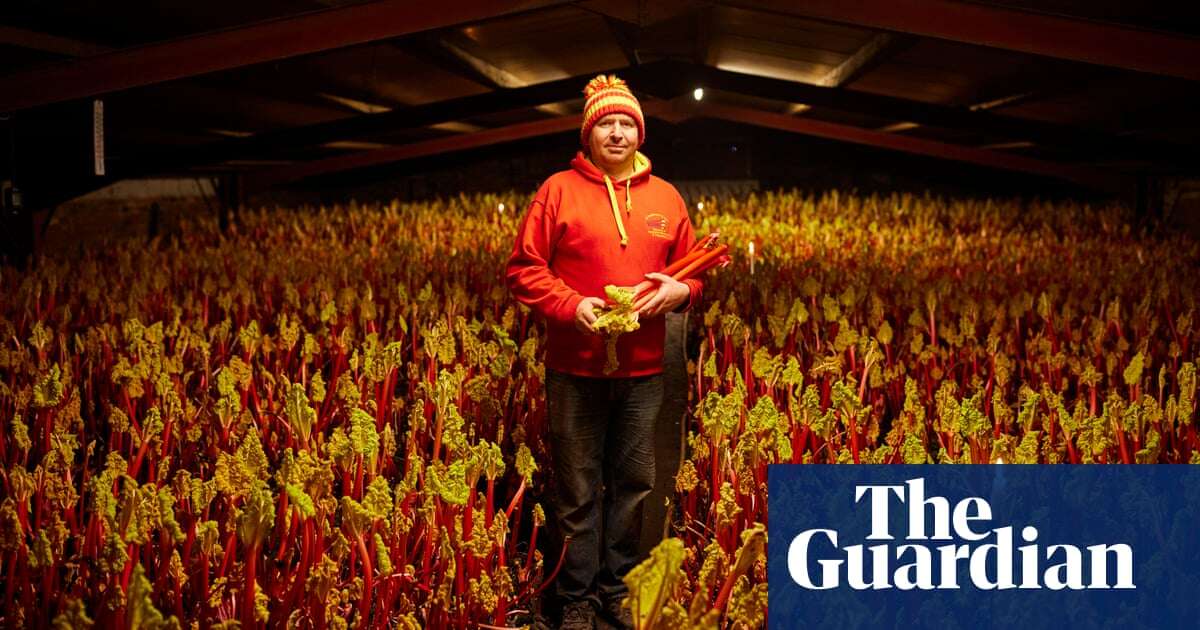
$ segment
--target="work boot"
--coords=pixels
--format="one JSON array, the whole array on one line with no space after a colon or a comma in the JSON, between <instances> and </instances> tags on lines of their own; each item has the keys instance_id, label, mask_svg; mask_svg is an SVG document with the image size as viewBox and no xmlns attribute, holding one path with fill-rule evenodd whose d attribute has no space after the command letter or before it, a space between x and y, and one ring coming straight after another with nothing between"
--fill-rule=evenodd
<instances>
[{"instance_id":1,"label":"work boot","mask_svg":"<svg viewBox=\"0 0 1200 630\"><path fill-rule=\"evenodd\" d=\"M589 600L571 602L563 608L562 621L559 627L562 630L594 630L595 622L595 610Z\"/></svg>"}]
</instances>

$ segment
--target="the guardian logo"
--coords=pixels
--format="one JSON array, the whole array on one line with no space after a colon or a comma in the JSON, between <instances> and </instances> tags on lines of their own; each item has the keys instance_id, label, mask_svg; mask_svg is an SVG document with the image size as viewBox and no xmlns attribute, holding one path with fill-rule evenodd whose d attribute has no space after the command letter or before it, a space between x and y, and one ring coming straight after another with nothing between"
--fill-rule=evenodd
<instances>
[{"instance_id":1,"label":"the guardian logo","mask_svg":"<svg viewBox=\"0 0 1200 630\"><path fill-rule=\"evenodd\" d=\"M908 479L903 485L854 485L854 504L869 508L870 532L864 539L884 543L840 545L837 529L806 529L795 536L787 547L787 569L794 583L807 590L838 589L844 584L855 590L929 590L958 589L965 583L984 590L1022 589L1075 590L1136 589L1133 579L1133 548L1127 544L1094 544L1083 549L1071 544L1040 545L1038 528L1026 525L1018 530L1021 543L1018 547L1013 525L991 528L992 508L986 499L971 496L952 505L946 497L925 495L924 478ZM907 510L907 529L900 545L889 523L890 511L897 503ZM1109 572L1110 559L1115 565L1114 575Z\"/></svg>"}]
</instances>

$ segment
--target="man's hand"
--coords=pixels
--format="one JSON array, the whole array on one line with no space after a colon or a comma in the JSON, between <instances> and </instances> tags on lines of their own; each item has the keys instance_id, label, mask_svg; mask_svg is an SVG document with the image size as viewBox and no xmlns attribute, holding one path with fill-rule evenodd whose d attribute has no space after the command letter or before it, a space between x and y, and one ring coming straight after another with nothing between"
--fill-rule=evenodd
<instances>
[{"instance_id":1,"label":"man's hand","mask_svg":"<svg viewBox=\"0 0 1200 630\"><path fill-rule=\"evenodd\" d=\"M654 317L663 313L672 311L688 300L690 296L690 289L687 284L676 280L670 276L660 273L646 273L645 278L660 282L659 287L649 300L638 313L642 317Z\"/></svg>"},{"instance_id":2,"label":"man's hand","mask_svg":"<svg viewBox=\"0 0 1200 630\"><path fill-rule=\"evenodd\" d=\"M579 304L576 309L574 322L577 329L585 333L596 334L591 325L596 321L597 317L593 309L596 308L603 308L606 304L603 299L596 297L585 297Z\"/></svg>"}]
</instances>

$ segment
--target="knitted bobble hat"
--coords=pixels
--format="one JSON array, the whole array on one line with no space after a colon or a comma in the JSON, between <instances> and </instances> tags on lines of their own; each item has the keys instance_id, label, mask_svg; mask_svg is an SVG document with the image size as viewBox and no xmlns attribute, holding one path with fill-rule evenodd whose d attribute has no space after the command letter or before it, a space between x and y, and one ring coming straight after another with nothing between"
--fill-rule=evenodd
<instances>
[{"instance_id":1,"label":"knitted bobble hat","mask_svg":"<svg viewBox=\"0 0 1200 630\"><path fill-rule=\"evenodd\" d=\"M586 98L581 131L581 145L587 147L590 134L593 127L604 116L615 113L627 114L634 119L638 129L638 148L644 143L645 135L644 119L639 102L629 89L626 83L614 75L599 75L588 83L584 90Z\"/></svg>"}]
</instances>

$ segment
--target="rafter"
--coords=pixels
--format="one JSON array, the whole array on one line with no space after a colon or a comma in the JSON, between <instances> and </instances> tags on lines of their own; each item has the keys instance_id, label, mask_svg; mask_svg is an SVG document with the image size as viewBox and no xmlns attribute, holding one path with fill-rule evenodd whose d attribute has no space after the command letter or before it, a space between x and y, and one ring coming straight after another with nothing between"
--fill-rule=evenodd
<instances>
[{"instance_id":1,"label":"rafter","mask_svg":"<svg viewBox=\"0 0 1200 630\"><path fill-rule=\"evenodd\" d=\"M1016 141L1014 142L996 143L983 145L979 147L980 149L999 150L1006 150L1028 148L1035 146L1034 143L1026 141Z\"/></svg>"},{"instance_id":2,"label":"rafter","mask_svg":"<svg viewBox=\"0 0 1200 630\"><path fill-rule=\"evenodd\" d=\"M579 114L513 125L471 133L462 134L388 148L337 156L291 166L252 173L247 176L247 186L250 191L256 191L310 177L397 162L409 159L469 149L567 131L578 128L581 123Z\"/></svg>"},{"instance_id":3,"label":"rafter","mask_svg":"<svg viewBox=\"0 0 1200 630\"><path fill-rule=\"evenodd\" d=\"M903 121L884 126L878 129L878 131L886 133L898 133L919 127L920 125L916 123L907 121Z\"/></svg>"},{"instance_id":4,"label":"rafter","mask_svg":"<svg viewBox=\"0 0 1200 630\"><path fill-rule=\"evenodd\" d=\"M379 0L372 2L331 9L116 51L63 63L56 66L23 71L0 79L0 112L17 110L151 84L407 35L561 3L555 0L465 0L442 2L434 12L426 5L405 0Z\"/></svg>"},{"instance_id":5,"label":"rafter","mask_svg":"<svg viewBox=\"0 0 1200 630\"><path fill-rule=\"evenodd\" d=\"M1040 94L1034 91L1024 91L971 104L967 107L972 111L986 111L1015 106L1041 97Z\"/></svg>"},{"instance_id":6,"label":"rafter","mask_svg":"<svg viewBox=\"0 0 1200 630\"><path fill-rule=\"evenodd\" d=\"M397 162L426 156L470 149L529 138L578 130L582 117L579 113L560 117L524 123L397 146L316 160L311 162L255 172L247 175L246 186L249 191L255 191L311 177ZM652 100L643 105L643 113L648 116L665 115L674 118L678 113L672 102Z\"/></svg>"},{"instance_id":7,"label":"rafter","mask_svg":"<svg viewBox=\"0 0 1200 630\"><path fill-rule=\"evenodd\" d=\"M1001 76L985 84L964 102L971 111L997 111L1001 109L1015 107L1032 102L1075 93L1106 79L1111 80L1111 71L1095 66L1063 68L1061 63L1048 64L1043 61L1034 67L1026 67L1006 76Z\"/></svg>"},{"instance_id":8,"label":"rafter","mask_svg":"<svg viewBox=\"0 0 1200 630\"><path fill-rule=\"evenodd\" d=\"M853 54L818 80L817 84L826 87L844 87L850 84L897 53L910 46L915 42L915 38L889 33L878 33Z\"/></svg>"},{"instance_id":9,"label":"rafter","mask_svg":"<svg viewBox=\"0 0 1200 630\"><path fill-rule=\"evenodd\" d=\"M696 11L694 19L696 29L694 62L703 65L714 65L712 49L713 30L715 25L713 14L713 8L709 6Z\"/></svg>"},{"instance_id":10,"label":"rafter","mask_svg":"<svg viewBox=\"0 0 1200 630\"><path fill-rule=\"evenodd\" d=\"M606 14L601 14L610 32L630 66L641 65L641 60L637 47L640 28L635 25Z\"/></svg>"},{"instance_id":11,"label":"rafter","mask_svg":"<svg viewBox=\"0 0 1200 630\"><path fill-rule=\"evenodd\" d=\"M98 55L113 52L114 48L90 42L8 27L0 26L0 44L5 44L30 48L74 58ZM287 111L296 111L298 116L313 115L314 103L282 98L274 90L256 85L250 88L229 85L225 82L211 77L202 77L197 79L197 84L188 89L202 90L212 102L226 102L238 99L241 94L248 94L255 102L256 106L264 104ZM337 97L330 95L320 95L337 103ZM354 108L348 101L339 103Z\"/></svg>"},{"instance_id":12,"label":"rafter","mask_svg":"<svg viewBox=\"0 0 1200 630\"><path fill-rule=\"evenodd\" d=\"M252 157L331 142L368 138L376 134L444 124L460 124L463 120L483 115L532 107L551 114L564 115L570 112L555 104L577 97L582 87L595 73L514 89L469 96L420 105L397 108L387 112L360 115L296 128L259 133L249 137L235 138L196 148L187 152L173 151L169 153L142 156L122 166L125 176L169 171L186 167L244 157ZM651 64L623 72L636 85L656 85L670 70L666 64ZM462 127L445 127L450 131L461 131ZM618 71L606 68L605 73Z\"/></svg>"},{"instance_id":13,"label":"rafter","mask_svg":"<svg viewBox=\"0 0 1200 630\"><path fill-rule=\"evenodd\" d=\"M897 151L1062 179L1109 192L1122 190L1128 179L1118 173L1000 152L992 149L1007 149L1033 146L1028 142L996 144L981 148L954 144L775 113L750 108L708 103L693 103L682 97L670 100L648 99L644 105L646 115L674 122L696 115ZM247 175L247 187L252 190L259 190L307 178L438 154L469 149L574 130L581 120L578 114L397 146L389 147L263 170Z\"/></svg>"},{"instance_id":14,"label":"rafter","mask_svg":"<svg viewBox=\"0 0 1200 630\"><path fill-rule=\"evenodd\" d=\"M1143 160L1153 163L1196 164L1196 157L1184 148L1159 142L1124 138L1026 120L839 89L821 87L671 62L655 62L628 69L605 69L603 73L618 71L647 96L669 99L684 93L689 96L695 84L716 90L753 94L797 105L797 114L812 106L925 125L978 132L1002 141L1027 141L1075 152L1085 159ZM336 141L369 139L376 134L446 123L457 123L478 116L557 103L577 97L581 86L596 73L525 87L400 108L385 113L362 115L302 127L261 133L249 138L229 139L185 152L149 155L122 165L126 177L233 159L276 154L281 151Z\"/></svg>"},{"instance_id":15,"label":"rafter","mask_svg":"<svg viewBox=\"0 0 1200 630\"><path fill-rule=\"evenodd\" d=\"M1119 175L1102 171L971 147L866 129L850 126L741 107L713 104L704 104L699 107L700 115L840 141L970 163L990 167L1064 179L1102 190L1113 191L1122 183Z\"/></svg>"},{"instance_id":16,"label":"rafter","mask_svg":"<svg viewBox=\"0 0 1200 630\"><path fill-rule=\"evenodd\" d=\"M619 71L647 97L671 99L700 85L716 90L754 94L781 101L931 126L979 132L1000 142L1027 141L1076 153L1084 160L1146 161L1152 163L1195 164L1197 158L1182 148L1160 142L1118 137L1038 122L839 89L821 87L672 62L655 62ZM596 73L520 88L401 108L389 112L357 116L304 127L261 133L249 138L229 139L184 153L149 155L127 162L121 172L127 176L175 170L197 164L216 163L230 159L281 155L280 151L337 141L368 140L375 134L461 121L487 114L536 107L560 117L570 111L563 109L551 110L546 104L562 102L578 96L580 86Z\"/></svg>"},{"instance_id":17,"label":"rafter","mask_svg":"<svg viewBox=\"0 0 1200 630\"><path fill-rule=\"evenodd\" d=\"M463 39L446 36L430 38L432 45L439 48L459 62L458 67L466 69L466 77L494 89L509 90L528 87L530 82L517 76L511 72L467 49L468 44ZM538 111L554 116L564 116L572 113L569 108L560 103L546 103L535 106Z\"/></svg>"},{"instance_id":18,"label":"rafter","mask_svg":"<svg viewBox=\"0 0 1200 630\"><path fill-rule=\"evenodd\" d=\"M376 114L391 111L391 107L336 94L322 92L317 94L319 97L338 104L345 107L362 114Z\"/></svg>"},{"instance_id":19,"label":"rafter","mask_svg":"<svg viewBox=\"0 0 1200 630\"><path fill-rule=\"evenodd\" d=\"M694 84L734 93L753 94L759 97L893 120L909 121L920 125L973 131L1003 138L1034 141L1039 144L1073 150L1089 157L1111 156L1155 162L1197 164L1197 156L1185 146L1144 142L1053 123L1004 116L978 111L843 89L832 88L710 68L691 66L672 71L666 81L681 91Z\"/></svg>"},{"instance_id":20,"label":"rafter","mask_svg":"<svg viewBox=\"0 0 1200 630\"><path fill-rule=\"evenodd\" d=\"M1008 8L989 4L961 2L953 0L806 0L802 2L783 0L727 0L726 4L743 8L852 24L871 28L959 42L1200 81L1200 39L1162 32Z\"/></svg>"},{"instance_id":21,"label":"rafter","mask_svg":"<svg viewBox=\"0 0 1200 630\"><path fill-rule=\"evenodd\" d=\"M432 53L436 58L445 60L441 67L457 72L461 76L492 89L511 89L525 86L529 83L497 65L468 50L465 42L457 41L448 36L421 38L425 43L433 49Z\"/></svg>"},{"instance_id":22,"label":"rafter","mask_svg":"<svg viewBox=\"0 0 1200 630\"><path fill-rule=\"evenodd\" d=\"M74 39L8 26L0 25L0 44L55 54L67 57L85 57L110 52L111 48Z\"/></svg>"}]
</instances>

